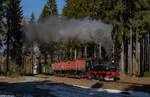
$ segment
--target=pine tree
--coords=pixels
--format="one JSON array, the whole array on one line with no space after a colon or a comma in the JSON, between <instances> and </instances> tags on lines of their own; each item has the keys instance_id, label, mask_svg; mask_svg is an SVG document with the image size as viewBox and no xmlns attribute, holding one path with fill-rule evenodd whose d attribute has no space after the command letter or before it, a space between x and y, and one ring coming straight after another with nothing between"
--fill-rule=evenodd
<instances>
[{"instance_id":1,"label":"pine tree","mask_svg":"<svg viewBox=\"0 0 150 97\"><path fill-rule=\"evenodd\" d=\"M9 58L10 56L12 60L14 60L16 65L22 65L22 52L23 38L23 34L21 22L22 22L22 12L20 4L21 0L8 0L7 5L7 11L6 9L7 13L6 14L8 30L6 38L7 37L6 45L7 43L7 67L9 64Z\"/></svg>"}]
</instances>

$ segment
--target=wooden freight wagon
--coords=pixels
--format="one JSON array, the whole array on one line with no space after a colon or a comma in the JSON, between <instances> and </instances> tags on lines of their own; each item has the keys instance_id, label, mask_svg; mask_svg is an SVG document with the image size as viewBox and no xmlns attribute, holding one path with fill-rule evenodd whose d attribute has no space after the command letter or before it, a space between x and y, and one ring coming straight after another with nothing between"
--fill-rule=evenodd
<instances>
[{"instance_id":1,"label":"wooden freight wagon","mask_svg":"<svg viewBox=\"0 0 150 97\"><path fill-rule=\"evenodd\" d=\"M68 74L82 74L82 76L84 72L85 74L86 66L86 60L73 60L75 61L70 61L60 62L56 63L58 62L52 64L52 71L55 73L61 74L59 73Z\"/></svg>"}]
</instances>

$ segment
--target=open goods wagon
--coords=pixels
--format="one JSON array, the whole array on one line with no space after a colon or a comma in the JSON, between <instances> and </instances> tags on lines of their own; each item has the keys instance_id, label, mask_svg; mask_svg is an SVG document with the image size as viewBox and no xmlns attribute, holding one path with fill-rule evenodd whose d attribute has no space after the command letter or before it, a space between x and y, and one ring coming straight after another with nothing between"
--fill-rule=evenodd
<instances>
[{"instance_id":1,"label":"open goods wagon","mask_svg":"<svg viewBox=\"0 0 150 97\"><path fill-rule=\"evenodd\" d=\"M56 62L51 65L52 67L52 72L55 74L73 75L77 75L81 77L86 77L90 79L105 80L115 80L119 79L119 74L117 70L117 67L111 64L94 64L92 61L88 60L74 60L72 61Z\"/></svg>"},{"instance_id":2,"label":"open goods wagon","mask_svg":"<svg viewBox=\"0 0 150 97\"><path fill-rule=\"evenodd\" d=\"M82 75L83 76L85 72L86 68L86 60L73 60L75 61L71 61L57 62L52 64L52 71L57 74L71 74L74 75L72 74L77 75Z\"/></svg>"}]
</instances>

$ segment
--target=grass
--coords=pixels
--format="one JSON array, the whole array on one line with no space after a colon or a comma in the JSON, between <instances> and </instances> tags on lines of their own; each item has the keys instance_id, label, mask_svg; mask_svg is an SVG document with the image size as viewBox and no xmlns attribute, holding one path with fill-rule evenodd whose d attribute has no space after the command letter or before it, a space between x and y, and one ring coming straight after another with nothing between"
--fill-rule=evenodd
<instances>
[{"instance_id":1,"label":"grass","mask_svg":"<svg viewBox=\"0 0 150 97\"><path fill-rule=\"evenodd\" d=\"M133 77L134 75L130 73L129 73L124 74L128 77Z\"/></svg>"},{"instance_id":2,"label":"grass","mask_svg":"<svg viewBox=\"0 0 150 97\"><path fill-rule=\"evenodd\" d=\"M36 77L47 79L50 77L47 75L42 75L44 74L40 75L36 75Z\"/></svg>"},{"instance_id":3,"label":"grass","mask_svg":"<svg viewBox=\"0 0 150 97\"><path fill-rule=\"evenodd\" d=\"M144 77L150 77L150 72L144 72Z\"/></svg>"},{"instance_id":4,"label":"grass","mask_svg":"<svg viewBox=\"0 0 150 97\"><path fill-rule=\"evenodd\" d=\"M144 72L144 74L138 75L135 77L150 77L150 72ZM134 77L136 75L129 73L124 74L128 77Z\"/></svg>"}]
</instances>

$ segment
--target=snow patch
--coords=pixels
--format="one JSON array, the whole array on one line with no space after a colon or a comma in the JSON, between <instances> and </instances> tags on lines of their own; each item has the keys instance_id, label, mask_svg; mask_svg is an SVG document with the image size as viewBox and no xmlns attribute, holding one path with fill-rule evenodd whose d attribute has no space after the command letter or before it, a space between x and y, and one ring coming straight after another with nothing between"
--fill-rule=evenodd
<instances>
[{"instance_id":1,"label":"snow patch","mask_svg":"<svg viewBox=\"0 0 150 97\"><path fill-rule=\"evenodd\" d=\"M11 95L0 95L0 97L17 97L19 96ZM34 97L30 95L23 95L25 96L21 96L24 97Z\"/></svg>"},{"instance_id":2,"label":"snow patch","mask_svg":"<svg viewBox=\"0 0 150 97\"><path fill-rule=\"evenodd\" d=\"M55 95L57 97L150 97L150 94L142 92L131 92L123 93L124 91L109 89L96 88L92 88L81 86L76 86L78 85L73 86L61 85L38 85L35 87L49 91L49 94Z\"/></svg>"},{"instance_id":3,"label":"snow patch","mask_svg":"<svg viewBox=\"0 0 150 97\"><path fill-rule=\"evenodd\" d=\"M130 94L131 96L132 97L132 96L137 97L150 97L150 94L145 92L133 92Z\"/></svg>"},{"instance_id":4,"label":"snow patch","mask_svg":"<svg viewBox=\"0 0 150 97\"><path fill-rule=\"evenodd\" d=\"M15 97L17 96L9 95L0 95L0 97Z\"/></svg>"}]
</instances>

